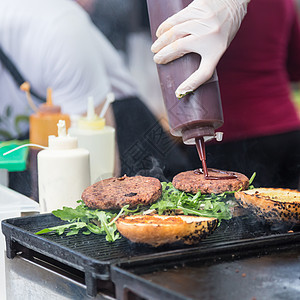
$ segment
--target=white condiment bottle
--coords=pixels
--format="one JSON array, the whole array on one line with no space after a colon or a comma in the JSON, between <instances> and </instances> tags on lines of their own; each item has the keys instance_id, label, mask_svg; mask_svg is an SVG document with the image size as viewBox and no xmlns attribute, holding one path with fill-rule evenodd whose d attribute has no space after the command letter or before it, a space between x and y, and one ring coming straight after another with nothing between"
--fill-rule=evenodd
<instances>
[{"instance_id":1,"label":"white condiment bottle","mask_svg":"<svg viewBox=\"0 0 300 300\"><path fill-rule=\"evenodd\" d=\"M38 167L39 202L41 208L41 212L50 212L57 209L60 209L64 206L75 208L78 204L77 201L81 199L81 195L84 189L90 185L89 153L87 149L78 148L77 137L72 137L66 134L65 121L60 120L58 124L58 136L49 136L48 148L39 152L37 157Z\"/></svg>"},{"instance_id":2,"label":"white condiment bottle","mask_svg":"<svg viewBox=\"0 0 300 300\"><path fill-rule=\"evenodd\" d=\"M99 117L95 114L93 98L91 96L88 100L87 116L79 118L76 123L76 126L71 125L69 132L72 136L78 137L78 146L87 149L90 153L90 161L91 183L92 184L103 179L113 177L115 156L115 128L106 125L104 115L108 106L114 99L112 94L109 94L103 109Z\"/></svg>"}]
</instances>

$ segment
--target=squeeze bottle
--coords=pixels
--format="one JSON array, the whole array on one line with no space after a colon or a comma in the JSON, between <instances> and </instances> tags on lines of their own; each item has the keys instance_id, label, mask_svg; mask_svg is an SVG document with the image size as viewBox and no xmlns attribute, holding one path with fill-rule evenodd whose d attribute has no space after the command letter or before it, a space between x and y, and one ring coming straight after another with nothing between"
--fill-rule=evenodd
<instances>
[{"instance_id":1,"label":"squeeze bottle","mask_svg":"<svg viewBox=\"0 0 300 300\"><path fill-rule=\"evenodd\" d=\"M100 117L95 114L93 97L89 97L86 117L78 118L76 127L72 125L69 130L69 134L78 138L78 146L87 149L90 154L90 170L91 184L92 184L103 179L113 177L115 153L115 130L113 127L105 125L104 111L101 112ZM106 105L113 101L111 94L107 98Z\"/></svg>"},{"instance_id":2,"label":"squeeze bottle","mask_svg":"<svg viewBox=\"0 0 300 300\"><path fill-rule=\"evenodd\" d=\"M57 134L57 124L59 120L65 120L67 129L70 125L70 120L69 115L61 113L61 107L52 104L52 89L50 88L47 89L47 96L46 103L42 103L37 109L32 101L30 94L30 86L27 84L22 87L22 88L26 93L28 101L30 105L36 113L31 114L29 118L29 139L31 144L37 144L43 146L48 146L48 136ZM31 176L32 193L31 197L37 200L39 199L38 190L37 160L37 155L40 149L35 148L31 148L29 153L30 163L30 167L29 165Z\"/></svg>"},{"instance_id":3,"label":"squeeze bottle","mask_svg":"<svg viewBox=\"0 0 300 300\"><path fill-rule=\"evenodd\" d=\"M215 130L223 125L223 116L217 75L215 71L211 79L202 85L192 93L185 96L181 99L176 98L175 93L176 88L198 68L202 58L198 54L190 53L165 65L157 65L158 72L163 96L168 116L171 134L175 136L182 136L184 144L194 144L200 139L208 140L216 137ZM151 31L153 41L156 40L156 31L159 25L169 17L181 10L191 3L191 0L147 0ZM223 136L219 134L216 139L220 139Z\"/></svg>"},{"instance_id":4,"label":"squeeze bottle","mask_svg":"<svg viewBox=\"0 0 300 300\"><path fill-rule=\"evenodd\" d=\"M37 154L39 194L39 201L41 208L41 212L50 212L56 209L62 208L64 206L75 208L78 205L77 200L81 200L81 195L84 189L90 185L89 153L87 149L77 148L77 137L72 137L66 134L65 120L60 120L57 125L58 127L58 136L49 136L49 144L48 149L42 150Z\"/></svg>"},{"instance_id":5,"label":"squeeze bottle","mask_svg":"<svg viewBox=\"0 0 300 300\"><path fill-rule=\"evenodd\" d=\"M70 119L69 115L61 113L61 106L53 105L52 100L52 92L51 88L48 88L47 93L47 99L46 103L41 104L38 109L36 113L32 114L29 119L29 126L30 124L29 135L30 143L37 144L44 146L48 146L48 136L57 134L57 124L59 120L65 120L67 130L70 126Z\"/></svg>"}]
</instances>

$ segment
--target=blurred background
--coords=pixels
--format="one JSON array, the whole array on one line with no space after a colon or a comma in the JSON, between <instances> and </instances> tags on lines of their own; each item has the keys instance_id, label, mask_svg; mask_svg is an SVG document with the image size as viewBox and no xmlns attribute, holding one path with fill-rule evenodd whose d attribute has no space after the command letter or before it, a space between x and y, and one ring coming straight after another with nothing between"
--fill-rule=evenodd
<instances>
[{"instance_id":1,"label":"blurred background","mask_svg":"<svg viewBox=\"0 0 300 300\"><path fill-rule=\"evenodd\" d=\"M141 97L146 103L151 110L160 120L165 115L165 111L155 63L153 61L153 55L150 49L152 42L150 32L147 10L146 0L76 0L90 15L94 23L106 36L119 52L123 58L125 63L129 69L138 86Z\"/></svg>"},{"instance_id":2,"label":"blurred background","mask_svg":"<svg viewBox=\"0 0 300 300\"><path fill-rule=\"evenodd\" d=\"M92 20L118 50L123 58L138 86L142 99L163 124L167 126L165 116L166 116L159 82L155 64L153 62L153 55L150 49L152 42L150 32L148 17L146 0L76 0L91 16ZM294 98L300 116L300 88L299 83L292 86ZM300 17L300 0L296 0L298 5L299 15Z\"/></svg>"}]
</instances>

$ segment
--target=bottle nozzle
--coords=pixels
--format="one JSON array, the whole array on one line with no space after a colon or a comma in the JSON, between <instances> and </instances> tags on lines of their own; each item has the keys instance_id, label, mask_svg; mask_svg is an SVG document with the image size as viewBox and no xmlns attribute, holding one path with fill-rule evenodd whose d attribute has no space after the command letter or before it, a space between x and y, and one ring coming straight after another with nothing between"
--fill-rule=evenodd
<instances>
[{"instance_id":1,"label":"bottle nozzle","mask_svg":"<svg viewBox=\"0 0 300 300\"><path fill-rule=\"evenodd\" d=\"M72 149L77 148L78 144L78 141L77 137L72 137L69 135L67 135L66 127L66 123L65 120L59 120L57 124L58 130L58 136L53 135L49 135L48 137L48 141L49 149L55 150Z\"/></svg>"},{"instance_id":2,"label":"bottle nozzle","mask_svg":"<svg viewBox=\"0 0 300 300\"><path fill-rule=\"evenodd\" d=\"M59 120L58 124L57 122L58 132L58 137L63 137L67 136L66 129L66 125L65 120Z\"/></svg>"},{"instance_id":3,"label":"bottle nozzle","mask_svg":"<svg viewBox=\"0 0 300 300\"><path fill-rule=\"evenodd\" d=\"M57 105L54 105L52 101L52 88L48 87L47 90L47 96L46 103L42 103L39 107L39 112L42 113L53 113L51 114L57 113L57 114L61 112L61 107Z\"/></svg>"},{"instance_id":4,"label":"bottle nozzle","mask_svg":"<svg viewBox=\"0 0 300 300\"><path fill-rule=\"evenodd\" d=\"M47 98L46 102L47 106L53 106L52 97L52 89L49 87L47 90Z\"/></svg>"},{"instance_id":5,"label":"bottle nozzle","mask_svg":"<svg viewBox=\"0 0 300 300\"><path fill-rule=\"evenodd\" d=\"M91 121L95 119L96 119L97 115L96 117L94 106L94 101L93 97L89 97L88 99L87 116L87 120Z\"/></svg>"},{"instance_id":6,"label":"bottle nozzle","mask_svg":"<svg viewBox=\"0 0 300 300\"><path fill-rule=\"evenodd\" d=\"M108 93L106 99L106 100L103 107L101 112L99 116L100 118L104 118L105 115L110 104L110 103L114 102L115 98L114 93L110 92L112 93Z\"/></svg>"},{"instance_id":7,"label":"bottle nozzle","mask_svg":"<svg viewBox=\"0 0 300 300\"><path fill-rule=\"evenodd\" d=\"M109 100L109 102L107 98L99 118L95 112L94 103L94 98L90 96L88 99L87 113L86 117L83 117L78 120L77 125L79 129L94 130L99 130L104 128L105 124L105 119L103 118L110 102L111 102L112 97L110 95Z\"/></svg>"}]
</instances>

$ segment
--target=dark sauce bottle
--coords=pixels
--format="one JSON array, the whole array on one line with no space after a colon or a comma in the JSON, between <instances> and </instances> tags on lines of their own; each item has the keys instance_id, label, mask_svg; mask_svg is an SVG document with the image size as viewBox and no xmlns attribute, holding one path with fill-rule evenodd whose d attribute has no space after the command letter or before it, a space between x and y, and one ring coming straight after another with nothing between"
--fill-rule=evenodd
<instances>
[{"instance_id":1,"label":"dark sauce bottle","mask_svg":"<svg viewBox=\"0 0 300 300\"><path fill-rule=\"evenodd\" d=\"M179 85L195 71L197 70L201 61L201 56L194 53L190 53L165 65L157 65L158 72L163 96L167 112L171 134L175 136L181 136L185 144L190 145L196 144L196 145L203 168L202 172L206 179L218 179L218 177L209 178L206 162L204 141L215 137L215 130L223 125L223 115L218 80L216 71L210 80L203 84L192 93L187 95L180 99L175 96L175 91ZM183 9L193 1L190 0L147 0L152 39L154 42L157 38L156 31L159 25L169 17Z\"/></svg>"},{"instance_id":2,"label":"dark sauce bottle","mask_svg":"<svg viewBox=\"0 0 300 300\"><path fill-rule=\"evenodd\" d=\"M216 71L211 79L197 89L192 93L185 96L179 100L175 95L175 91L180 84L190 76L193 72L197 70L201 61L201 56L192 52L165 65L157 65L158 72L163 96L165 105L167 110L171 134L175 136L182 136L184 144L195 144L195 139L202 137L214 137L215 129L219 128L223 123L223 115L218 80ZM191 3L193 1L187 0L147 0L150 23L152 37L153 41L157 39L156 35L156 31L159 25L165 20Z\"/></svg>"}]
</instances>

